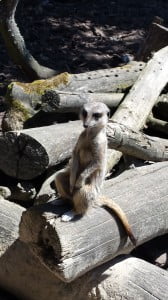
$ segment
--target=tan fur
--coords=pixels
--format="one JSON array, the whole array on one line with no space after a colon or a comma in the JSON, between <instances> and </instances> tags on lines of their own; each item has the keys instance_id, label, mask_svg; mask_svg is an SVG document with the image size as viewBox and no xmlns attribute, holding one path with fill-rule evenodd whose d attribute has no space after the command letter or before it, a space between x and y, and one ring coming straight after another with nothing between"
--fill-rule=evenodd
<instances>
[{"instance_id":1,"label":"tan fur","mask_svg":"<svg viewBox=\"0 0 168 300\"><path fill-rule=\"evenodd\" d=\"M74 214L78 214L82 215L86 213L89 208L98 205L104 205L113 210L119 218L124 226L125 229L133 244L136 242L126 216L120 207L113 201L103 196L100 196L100 192L104 179L106 171L107 147L106 127L108 120L108 114L109 110L105 104L96 102L97 103L89 103L84 105L79 116L83 120L83 124L86 129L81 133L72 154L72 157L67 168L56 175L55 184L58 192L62 198L72 201Z\"/></svg>"}]
</instances>

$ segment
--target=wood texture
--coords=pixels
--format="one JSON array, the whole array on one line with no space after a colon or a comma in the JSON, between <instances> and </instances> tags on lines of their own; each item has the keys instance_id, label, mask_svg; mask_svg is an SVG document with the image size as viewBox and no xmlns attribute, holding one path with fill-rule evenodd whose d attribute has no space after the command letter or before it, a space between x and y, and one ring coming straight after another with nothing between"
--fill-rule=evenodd
<instances>
[{"instance_id":1,"label":"wood texture","mask_svg":"<svg viewBox=\"0 0 168 300\"><path fill-rule=\"evenodd\" d=\"M149 263L137 258L128 256L127 255L119 257L94 269L78 279L70 283L66 283L60 280L51 272L31 253L26 245L18 240L17 240L0 260L0 278L1 286L14 294L18 299L33 300L39 299L44 300L48 299L53 300L57 299L62 300L72 300L76 299L85 300L113 300L120 299L127 300L134 299L151 300L156 299L163 300L167 300L168 290L168 273L164 270L157 267ZM5 276L7 272L9 276Z\"/></svg>"},{"instance_id":2,"label":"wood texture","mask_svg":"<svg viewBox=\"0 0 168 300\"><path fill-rule=\"evenodd\" d=\"M47 204L32 208L24 213L22 219L20 226L20 239L29 245L31 249L52 272L64 281L70 281L103 263L122 253L128 253L134 248L130 241L129 241L121 224L115 216L103 208L95 208L91 210L83 218L67 223L61 222L60 215L68 209L67 207L57 207L51 204ZM139 168L125 172L112 180L106 181L103 194L117 202L125 212L137 240L138 245L155 237L168 232L168 187L167 182L168 162L162 162Z\"/></svg>"},{"instance_id":3,"label":"wood texture","mask_svg":"<svg viewBox=\"0 0 168 300\"><path fill-rule=\"evenodd\" d=\"M168 160L168 140L154 137L146 135L141 132L135 131L128 128L127 127L120 124L114 123L110 123L110 125L107 129L108 143L109 148L115 149L122 152L122 153L139 158L145 160L158 162L159 161L164 161Z\"/></svg>"},{"instance_id":4,"label":"wood texture","mask_svg":"<svg viewBox=\"0 0 168 300\"><path fill-rule=\"evenodd\" d=\"M17 239L18 237L18 228L22 213L25 209L22 207L18 205L8 201L1 198L0 201L0 256L2 256L8 248L12 245L13 241Z\"/></svg>"},{"instance_id":5,"label":"wood texture","mask_svg":"<svg viewBox=\"0 0 168 300\"><path fill-rule=\"evenodd\" d=\"M46 112L57 112L61 113L70 112L76 112L78 113L80 109L85 103L90 102L102 102L106 104L109 107L113 109L118 106L124 97L124 93L98 93L68 92L52 90L45 92L42 99L43 101L42 106L42 110Z\"/></svg>"}]
</instances>

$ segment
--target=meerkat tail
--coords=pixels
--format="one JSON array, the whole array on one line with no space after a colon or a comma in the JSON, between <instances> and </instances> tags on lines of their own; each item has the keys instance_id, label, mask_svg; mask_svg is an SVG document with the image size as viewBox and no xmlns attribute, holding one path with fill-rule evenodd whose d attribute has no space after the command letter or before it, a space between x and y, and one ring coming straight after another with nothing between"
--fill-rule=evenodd
<instances>
[{"instance_id":1,"label":"meerkat tail","mask_svg":"<svg viewBox=\"0 0 168 300\"><path fill-rule=\"evenodd\" d=\"M107 206L109 208L115 213L122 223L126 231L126 232L134 246L136 246L136 240L132 232L132 230L125 213L124 212L119 205L115 202L103 196L101 196L100 199L99 198L101 204Z\"/></svg>"}]
</instances>

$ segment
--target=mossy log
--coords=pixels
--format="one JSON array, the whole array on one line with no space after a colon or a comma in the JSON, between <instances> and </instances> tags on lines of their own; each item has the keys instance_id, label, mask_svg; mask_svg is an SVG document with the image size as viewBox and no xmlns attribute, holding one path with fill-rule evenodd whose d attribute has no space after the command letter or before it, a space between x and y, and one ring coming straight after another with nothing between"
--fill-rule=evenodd
<instances>
[{"instance_id":1,"label":"mossy log","mask_svg":"<svg viewBox=\"0 0 168 300\"><path fill-rule=\"evenodd\" d=\"M29 83L14 82L9 85L6 97L6 100L8 104L8 110L4 117L2 125L3 131L14 130L19 130L23 128L26 121L48 105L50 95L57 95L58 93L79 94L95 93L107 93L124 91L132 85L138 77L145 65L144 63L138 62L135 62L121 67L110 69L94 71L78 74L73 74L63 73L47 80L39 80ZM55 103L53 103L53 111L59 111L59 102L57 96L57 108L55 107ZM70 99L66 98L68 103L70 108ZM107 94L107 99L110 99ZM89 96L93 98L95 96ZM51 102L50 107L51 109Z\"/></svg>"},{"instance_id":2,"label":"mossy log","mask_svg":"<svg viewBox=\"0 0 168 300\"><path fill-rule=\"evenodd\" d=\"M24 38L23 38L15 21L15 13L19 0L2 0L0 3L0 16L1 14L0 23L0 32L4 40L5 44L10 56L16 65L18 65L31 80L43 78L48 78L54 76L57 72L54 70L43 66L38 63L30 53L27 49L25 43Z\"/></svg>"},{"instance_id":3,"label":"mossy log","mask_svg":"<svg viewBox=\"0 0 168 300\"><path fill-rule=\"evenodd\" d=\"M118 219L111 213L103 208L93 208L82 218L77 218L74 221L67 223L61 221L60 215L69 209L66 207L57 207L51 203L36 206L23 213L20 225L20 238L23 242L27 243L33 252L53 273L64 281L71 281L97 266L105 262L122 253L129 253L134 247L128 239L124 230ZM104 187L103 194L117 202L126 214L135 236L139 245L157 236L168 233L168 187L167 182L168 162L162 162L127 171L114 179L106 181Z\"/></svg>"},{"instance_id":4,"label":"mossy log","mask_svg":"<svg viewBox=\"0 0 168 300\"><path fill-rule=\"evenodd\" d=\"M134 131L127 127L120 124L114 123L109 123L107 128L108 144L109 148L115 149L122 152L124 154L137 157L144 160L160 162L158 161L167 161L168 159L168 140L154 137L146 135L139 131Z\"/></svg>"}]
</instances>

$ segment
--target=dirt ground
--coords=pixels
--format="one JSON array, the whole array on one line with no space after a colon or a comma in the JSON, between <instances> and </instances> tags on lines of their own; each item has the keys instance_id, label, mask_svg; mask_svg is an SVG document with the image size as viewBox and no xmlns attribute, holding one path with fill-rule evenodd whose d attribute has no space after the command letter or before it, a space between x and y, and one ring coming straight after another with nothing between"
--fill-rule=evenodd
<instances>
[{"instance_id":1,"label":"dirt ground","mask_svg":"<svg viewBox=\"0 0 168 300\"><path fill-rule=\"evenodd\" d=\"M139 0L135 1L131 0L75 0L68 0L64 1L52 0L20 0L16 13L16 20L28 48L33 56L42 64L55 69L59 72L67 71L71 73L78 73L98 69L115 67L121 63L127 58L126 54L135 55L140 47L150 23L156 15L163 17L166 23L168 8L166 1L152 0L143 1ZM14 65L9 58L2 40L0 36L0 111L4 111L3 98L5 94L7 85L14 80L29 81L22 73L18 67Z\"/></svg>"}]
</instances>

